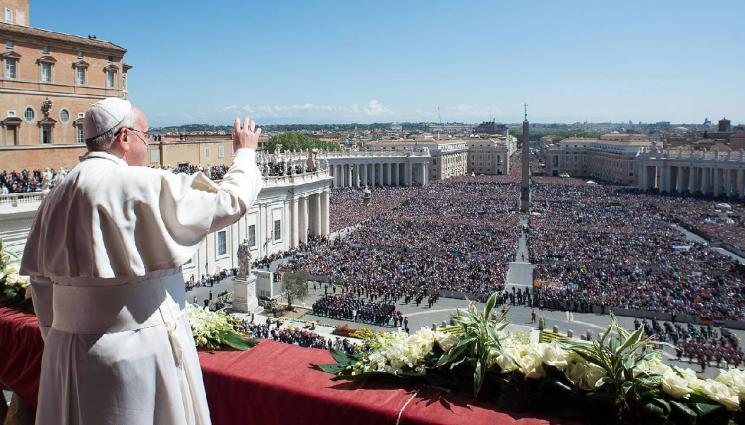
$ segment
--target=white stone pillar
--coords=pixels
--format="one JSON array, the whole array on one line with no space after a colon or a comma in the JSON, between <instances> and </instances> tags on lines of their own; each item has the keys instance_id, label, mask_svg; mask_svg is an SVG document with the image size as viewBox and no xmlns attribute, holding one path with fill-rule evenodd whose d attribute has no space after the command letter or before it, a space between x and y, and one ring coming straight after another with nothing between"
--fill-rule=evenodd
<instances>
[{"instance_id":1,"label":"white stone pillar","mask_svg":"<svg viewBox=\"0 0 745 425\"><path fill-rule=\"evenodd\" d=\"M356 164L355 171L355 173L356 187L359 188L361 187L361 169L362 165L360 164Z\"/></svg>"},{"instance_id":2,"label":"white stone pillar","mask_svg":"<svg viewBox=\"0 0 745 425\"><path fill-rule=\"evenodd\" d=\"M404 182L406 186L411 186L412 184L412 164L408 160L406 161L404 169L405 169Z\"/></svg>"},{"instance_id":3,"label":"white stone pillar","mask_svg":"<svg viewBox=\"0 0 745 425\"><path fill-rule=\"evenodd\" d=\"M689 167L688 192L692 194L695 193L695 180L696 168L694 167Z\"/></svg>"},{"instance_id":4,"label":"white stone pillar","mask_svg":"<svg viewBox=\"0 0 745 425\"><path fill-rule=\"evenodd\" d=\"M300 217L299 238L301 243L307 243L308 239L309 214L308 211L308 199L307 195L299 197L300 205Z\"/></svg>"},{"instance_id":5,"label":"white stone pillar","mask_svg":"<svg viewBox=\"0 0 745 425\"><path fill-rule=\"evenodd\" d=\"M352 172L353 174L352 165L353 164L347 164L347 169L346 173L347 181L347 187L353 187L353 177Z\"/></svg>"},{"instance_id":6,"label":"white stone pillar","mask_svg":"<svg viewBox=\"0 0 745 425\"><path fill-rule=\"evenodd\" d=\"M393 165L393 185L395 186L399 186L400 184L399 176L400 168L399 170L400 163L391 164Z\"/></svg>"},{"instance_id":7,"label":"white stone pillar","mask_svg":"<svg viewBox=\"0 0 745 425\"><path fill-rule=\"evenodd\" d=\"M671 193L671 167L663 162L661 173L662 184L660 186L660 192Z\"/></svg>"},{"instance_id":8,"label":"white stone pillar","mask_svg":"<svg viewBox=\"0 0 745 425\"><path fill-rule=\"evenodd\" d=\"M291 234L291 240L289 246L294 248L299 245L299 221L299 198L291 198L291 216L292 220L291 229L290 236Z\"/></svg>"},{"instance_id":9,"label":"white stone pillar","mask_svg":"<svg viewBox=\"0 0 745 425\"><path fill-rule=\"evenodd\" d=\"M330 213L329 215L330 208L330 191L325 189L322 193L321 202L321 215L322 219L321 234L324 235L329 235L330 223Z\"/></svg>"},{"instance_id":10,"label":"white stone pillar","mask_svg":"<svg viewBox=\"0 0 745 425\"><path fill-rule=\"evenodd\" d=\"M745 173L742 169L738 169L740 170L737 170L737 189L739 198L745 198Z\"/></svg>"},{"instance_id":11,"label":"white stone pillar","mask_svg":"<svg viewBox=\"0 0 745 425\"><path fill-rule=\"evenodd\" d=\"M638 180L638 186L641 191L649 191L648 182L648 168L646 164L642 161L640 165Z\"/></svg>"},{"instance_id":12,"label":"white stone pillar","mask_svg":"<svg viewBox=\"0 0 745 425\"><path fill-rule=\"evenodd\" d=\"M684 192L684 183L683 168L679 166L677 167L676 168L676 185L675 190L678 194Z\"/></svg>"},{"instance_id":13,"label":"white stone pillar","mask_svg":"<svg viewBox=\"0 0 745 425\"><path fill-rule=\"evenodd\" d=\"M426 165L423 163L420 164L421 170L421 186L426 186L427 182L426 184L426 170L427 172Z\"/></svg>"},{"instance_id":14,"label":"white stone pillar","mask_svg":"<svg viewBox=\"0 0 745 425\"><path fill-rule=\"evenodd\" d=\"M712 192L715 197L722 195L722 184L721 180L722 169L718 168L713 168L712 171L713 171L712 176L713 174Z\"/></svg>"},{"instance_id":15,"label":"white stone pillar","mask_svg":"<svg viewBox=\"0 0 745 425\"><path fill-rule=\"evenodd\" d=\"M313 218L313 235L318 236L322 235L322 227L323 229L322 218L321 193L314 194L312 197L314 213Z\"/></svg>"},{"instance_id":16,"label":"white stone pillar","mask_svg":"<svg viewBox=\"0 0 745 425\"><path fill-rule=\"evenodd\" d=\"M704 194L708 194L710 193L709 186L709 181L710 169L707 167L703 167L702 169L701 186L701 193Z\"/></svg>"}]
</instances>

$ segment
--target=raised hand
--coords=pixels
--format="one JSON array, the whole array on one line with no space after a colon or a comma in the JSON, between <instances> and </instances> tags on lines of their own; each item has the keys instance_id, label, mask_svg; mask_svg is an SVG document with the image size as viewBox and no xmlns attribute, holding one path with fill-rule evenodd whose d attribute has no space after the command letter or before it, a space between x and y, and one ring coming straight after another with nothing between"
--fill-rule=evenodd
<instances>
[{"instance_id":1,"label":"raised hand","mask_svg":"<svg viewBox=\"0 0 745 425\"><path fill-rule=\"evenodd\" d=\"M234 152L242 148L247 148L256 150L258 147L258 142L261 132L261 128L255 128L255 122L246 116L242 128L240 125L240 119L237 117L234 123L233 142L233 148Z\"/></svg>"}]
</instances>

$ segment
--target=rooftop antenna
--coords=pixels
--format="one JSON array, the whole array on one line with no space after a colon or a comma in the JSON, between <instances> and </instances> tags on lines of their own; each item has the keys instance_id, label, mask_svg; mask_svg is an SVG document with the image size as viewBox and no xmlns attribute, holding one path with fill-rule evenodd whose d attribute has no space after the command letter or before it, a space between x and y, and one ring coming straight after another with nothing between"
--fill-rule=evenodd
<instances>
[{"instance_id":1,"label":"rooftop antenna","mask_svg":"<svg viewBox=\"0 0 745 425\"><path fill-rule=\"evenodd\" d=\"M438 117L440 126L442 127L443 123L440 111L440 107L438 105L437 107Z\"/></svg>"},{"instance_id":2,"label":"rooftop antenna","mask_svg":"<svg viewBox=\"0 0 745 425\"><path fill-rule=\"evenodd\" d=\"M524 104L524 120L527 121L527 108L528 104Z\"/></svg>"}]
</instances>

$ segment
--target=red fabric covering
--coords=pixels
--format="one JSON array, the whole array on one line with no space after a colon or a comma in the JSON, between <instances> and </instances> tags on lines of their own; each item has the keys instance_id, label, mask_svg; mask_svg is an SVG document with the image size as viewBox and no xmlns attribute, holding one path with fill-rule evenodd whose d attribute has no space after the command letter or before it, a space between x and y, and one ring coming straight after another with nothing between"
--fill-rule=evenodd
<instances>
[{"instance_id":1,"label":"red fabric covering","mask_svg":"<svg viewBox=\"0 0 745 425\"><path fill-rule=\"evenodd\" d=\"M325 350L308 349L271 341L263 341L257 347L245 352L199 352L212 421L216 425L249 424L296 424L312 425L396 423L401 411L400 424L466 424L470 425L533 424L546 424L548 420L513 415L493 410L487 404L475 403L468 398L454 396L433 388L414 386L399 388L394 384L363 386L358 382L332 381L329 374L313 369L312 365L333 362L330 354ZM15 392L31 406L36 406L43 343L35 316L0 307L0 385Z\"/></svg>"},{"instance_id":2,"label":"red fabric covering","mask_svg":"<svg viewBox=\"0 0 745 425\"><path fill-rule=\"evenodd\" d=\"M34 315L20 312L6 307L0 307L0 387L13 391L30 406L36 407L42 353L43 349L43 341L39 331L37 319Z\"/></svg>"},{"instance_id":3,"label":"red fabric covering","mask_svg":"<svg viewBox=\"0 0 745 425\"><path fill-rule=\"evenodd\" d=\"M332 381L329 374L313 369L312 365L333 362L330 352L263 340L257 347L245 352L199 352L213 425L224 425L240 423L265 424L291 424L300 423L307 425L397 423L399 412L403 410L399 424L455 424L460 423L472 425L526 424L546 424L548 420L517 416L493 410L486 404L476 403L464 397L454 396L433 388L414 386L400 388L394 384L363 386L358 382Z\"/></svg>"}]
</instances>

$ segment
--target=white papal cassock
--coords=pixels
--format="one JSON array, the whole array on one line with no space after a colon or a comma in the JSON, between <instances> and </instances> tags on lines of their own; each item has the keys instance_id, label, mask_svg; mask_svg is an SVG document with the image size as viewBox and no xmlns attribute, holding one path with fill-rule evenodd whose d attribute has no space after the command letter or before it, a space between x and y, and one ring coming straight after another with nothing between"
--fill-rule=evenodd
<instances>
[{"instance_id":1,"label":"white papal cassock","mask_svg":"<svg viewBox=\"0 0 745 425\"><path fill-rule=\"evenodd\" d=\"M58 186L46 196L39 209L24 251L21 273L31 276L35 308L45 340L36 424L127 424L209 424L210 420L198 358L185 312L185 289L180 266L192 257L207 234L237 221L255 201L263 182L255 162L255 151L243 148L237 151L234 163L218 185L203 174L174 174L169 171L129 166L120 158L104 152L89 152Z\"/></svg>"}]
</instances>

